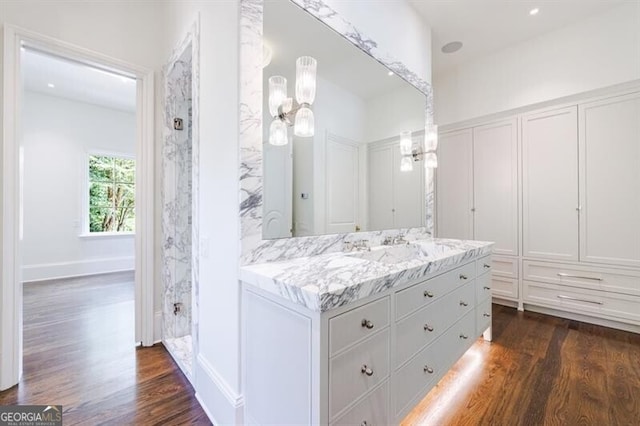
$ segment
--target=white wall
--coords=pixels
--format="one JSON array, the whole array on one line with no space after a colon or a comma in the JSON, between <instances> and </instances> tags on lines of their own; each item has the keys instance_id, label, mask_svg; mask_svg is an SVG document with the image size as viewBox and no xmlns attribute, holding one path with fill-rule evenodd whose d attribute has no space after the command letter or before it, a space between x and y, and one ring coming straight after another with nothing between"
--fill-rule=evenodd
<instances>
[{"instance_id":1,"label":"white wall","mask_svg":"<svg viewBox=\"0 0 640 426\"><path fill-rule=\"evenodd\" d=\"M136 119L134 113L119 111L33 92L26 92L23 101L24 199L23 279L29 281L123 270L133 270L134 266L134 236L102 237L81 237L84 211L83 204L88 186L86 182L87 153L93 150L116 152L131 155L135 155Z\"/></svg>"},{"instance_id":2,"label":"white wall","mask_svg":"<svg viewBox=\"0 0 640 426\"><path fill-rule=\"evenodd\" d=\"M425 129L426 105L426 97L411 86L402 88L369 100L366 107L367 121L365 135L365 141L371 142L392 137L399 137L399 134L404 131L420 131Z\"/></svg>"},{"instance_id":3,"label":"white wall","mask_svg":"<svg viewBox=\"0 0 640 426\"><path fill-rule=\"evenodd\" d=\"M640 2L627 2L620 6L567 27L555 31L434 76L434 88L436 124L447 124L600 88L640 78Z\"/></svg>"}]
</instances>

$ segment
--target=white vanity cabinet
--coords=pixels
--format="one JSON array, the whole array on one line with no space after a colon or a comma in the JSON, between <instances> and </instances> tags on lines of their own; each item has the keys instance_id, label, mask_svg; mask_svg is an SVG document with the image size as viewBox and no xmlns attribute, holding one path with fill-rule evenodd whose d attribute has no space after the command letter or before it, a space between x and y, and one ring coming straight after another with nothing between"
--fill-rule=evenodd
<instances>
[{"instance_id":1,"label":"white vanity cabinet","mask_svg":"<svg viewBox=\"0 0 640 426\"><path fill-rule=\"evenodd\" d=\"M243 331L245 418L247 424L389 425L399 423L444 375L482 333L490 340L491 316L491 256L470 259L442 271L415 279L347 305L324 312L316 312L248 284L243 284Z\"/></svg>"}]
</instances>

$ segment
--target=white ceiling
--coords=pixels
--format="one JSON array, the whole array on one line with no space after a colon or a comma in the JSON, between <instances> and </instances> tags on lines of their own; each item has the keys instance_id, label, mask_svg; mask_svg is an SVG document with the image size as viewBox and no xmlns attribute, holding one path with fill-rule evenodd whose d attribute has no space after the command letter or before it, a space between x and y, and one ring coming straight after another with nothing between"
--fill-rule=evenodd
<instances>
[{"instance_id":1,"label":"white ceiling","mask_svg":"<svg viewBox=\"0 0 640 426\"><path fill-rule=\"evenodd\" d=\"M408 0L432 29L433 74L439 73L461 64L565 26L618 5L626 1L637 1L635 0L457 0ZM443 54L440 49L445 44L452 41L460 41L465 44L460 51L452 54ZM532 17L528 12L534 8L539 8L539 13Z\"/></svg>"},{"instance_id":2,"label":"white ceiling","mask_svg":"<svg viewBox=\"0 0 640 426\"><path fill-rule=\"evenodd\" d=\"M272 61L264 70L265 79L273 75L295 76L295 62L298 57L307 55L316 58L318 62L318 76L324 78L366 100L405 87L413 87L397 76L389 76L387 68L354 46L340 35L289 1L266 1L264 9L264 40L273 53ZM294 83L289 81L289 95L293 95Z\"/></svg>"},{"instance_id":3,"label":"white ceiling","mask_svg":"<svg viewBox=\"0 0 640 426\"><path fill-rule=\"evenodd\" d=\"M88 103L128 112L135 112L136 104L136 80L89 66L25 48L22 53L22 59L21 64L24 89L45 94ZM56 87L49 87L50 83Z\"/></svg>"}]
</instances>

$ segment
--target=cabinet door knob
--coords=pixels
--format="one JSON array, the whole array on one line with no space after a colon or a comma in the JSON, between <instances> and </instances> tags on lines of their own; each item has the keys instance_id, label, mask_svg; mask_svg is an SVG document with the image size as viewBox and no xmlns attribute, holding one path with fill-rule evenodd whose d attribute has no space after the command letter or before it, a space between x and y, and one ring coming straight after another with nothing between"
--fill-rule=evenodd
<instances>
[{"instance_id":1,"label":"cabinet door knob","mask_svg":"<svg viewBox=\"0 0 640 426\"><path fill-rule=\"evenodd\" d=\"M483 289L486 290L490 290L491 288L487 286L484 286Z\"/></svg>"},{"instance_id":2,"label":"cabinet door knob","mask_svg":"<svg viewBox=\"0 0 640 426\"><path fill-rule=\"evenodd\" d=\"M424 326L424 330L426 331L433 332L434 330L434 328L428 324L425 324Z\"/></svg>"},{"instance_id":3,"label":"cabinet door knob","mask_svg":"<svg viewBox=\"0 0 640 426\"><path fill-rule=\"evenodd\" d=\"M460 336L460 338L465 340L468 339L468 336L464 334L460 334L459 338Z\"/></svg>"},{"instance_id":4,"label":"cabinet door knob","mask_svg":"<svg viewBox=\"0 0 640 426\"><path fill-rule=\"evenodd\" d=\"M374 327L374 325L372 321L366 319L362 319L361 323L362 327L366 327L368 329L373 329Z\"/></svg>"},{"instance_id":5,"label":"cabinet door knob","mask_svg":"<svg viewBox=\"0 0 640 426\"><path fill-rule=\"evenodd\" d=\"M429 367L430 366L425 365L423 370L424 370L425 373L433 374L434 371L433 368Z\"/></svg>"},{"instance_id":6,"label":"cabinet door knob","mask_svg":"<svg viewBox=\"0 0 640 426\"><path fill-rule=\"evenodd\" d=\"M483 316L486 317L491 317L491 315L487 313L483 313Z\"/></svg>"},{"instance_id":7,"label":"cabinet door knob","mask_svg":"<svg viewBox=\"0 0 640 426\"><path fill-rule=\"evenodd\" d=\"M463 301L460 301L460 306L467 307L468 305L469 304Z\"/></svg>"},{"instance_id":8,"label":"cabinet door knob","mask_svg":"<svg viewBox=\"0 0 640 426\"><path fill-rule=\"evenodd\" d=\"M368 426L368 424L366 420L362 422L361 425L362 426Z\"/></svg>"},{"instance_id":9,"label":"cabinet door knob","mask_svg":"<svg viewBox=\"0 0 640 426\"><path fill-rule=\"evenodd\" d=\"M460 274L459 277L461 280L466 280L469 278L466 275L462 274Z\"/></svg>"},{"instance_id":10,"label":"cabinet door knob","mask_svg":"<svg viewBox=\"0 0 640 426\"><path fill-rule=\"evenodd\" d=\"M366 366L368 365L363 365L361 368L361 372L362 374L366 374L368 376L372 376L373 374L373 370L370 368Z\"/></svg>"},{"instance_id":11,"label":"cabinet door knob","mask_svg":"<svg viewBox=\"0 0 640 426\"><path fill-rule=\"evenodd\" d=\"M424 292L424 297L433 298L434 296L434 294L426 290Z\"/></svg>"},{"instance_id":12,"label":"cabinet door knob","mask_svg":"<svg viewBox=\"0 0 640 426\"><path fill-rule=\"evenodd\" d=\"M488 264L484 264L483 267L486 269L488 269L492 267Z\"/></svg>"}]
</instances>

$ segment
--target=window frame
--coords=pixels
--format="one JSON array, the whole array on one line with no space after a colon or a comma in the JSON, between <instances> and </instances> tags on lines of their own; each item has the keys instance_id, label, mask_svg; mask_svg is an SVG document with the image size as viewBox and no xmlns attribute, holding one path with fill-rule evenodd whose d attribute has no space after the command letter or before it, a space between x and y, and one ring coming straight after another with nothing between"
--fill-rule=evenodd
<instances>
[{"instance_id":1,"label":"window frame","mask_svg":"<svg viewBox=\"0 0 640 426\"><path fill-rule=\"evenodd\" d=\"M91 156L99 156L133 160L135 163L135 173L138 174L138 165L134 154L119 151L101 150L92 150L84 151L84 157L82 163L82 183L81 187L82 193L81 197L82 207L82 214L80 238L109 238L130 237L135 236L136 231L126 231L90 232L90 202L89 191L90 189L89 160ZM137 184L134 178L134 187ZM134 208L134 216L136 210Z\"/></svg>"}]
</instances>

